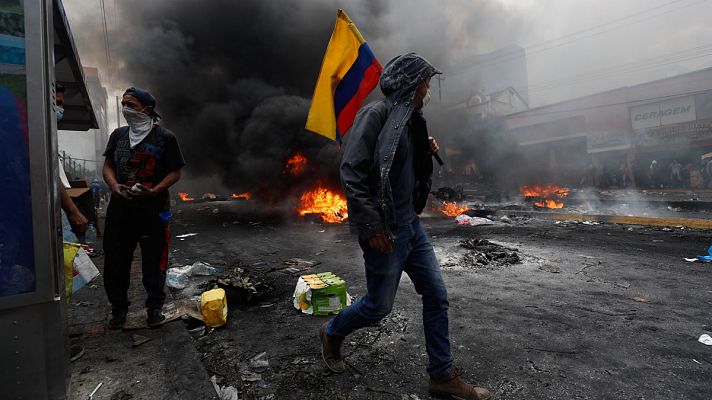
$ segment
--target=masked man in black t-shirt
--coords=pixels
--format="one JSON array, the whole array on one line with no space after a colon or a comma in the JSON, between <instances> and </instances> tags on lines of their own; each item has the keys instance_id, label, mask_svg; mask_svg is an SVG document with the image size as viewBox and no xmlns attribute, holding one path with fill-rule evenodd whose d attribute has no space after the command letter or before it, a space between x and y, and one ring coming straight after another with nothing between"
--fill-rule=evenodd
<instances>
[{"instance_id":1,"label":"masked man in black t-shirt","mask_svg":"<svg viewBox=\"0 0 712 400\"><path fill-rule=\"evenodd\" d=\"M156 100L148 91L132 87L125 92L122 99L123 113L128 125L117 129L110 136L104 156L103 176L112 193L107 212L103 245L105 254L104 275L105 290L112 307L112 317L109 322L109 329L120 329L125 321L129 304L128 297L131 264L136 246L141 244L143 283L147 293L146 307L148 325L152 327L160 325L165 318L161 312L165 297L164 289L168 257L170 206L168 188L180 180L181 170L185 163L175 136L172 132L158 125L160 117L155 110Z\"/></svg>"}]
</instances>

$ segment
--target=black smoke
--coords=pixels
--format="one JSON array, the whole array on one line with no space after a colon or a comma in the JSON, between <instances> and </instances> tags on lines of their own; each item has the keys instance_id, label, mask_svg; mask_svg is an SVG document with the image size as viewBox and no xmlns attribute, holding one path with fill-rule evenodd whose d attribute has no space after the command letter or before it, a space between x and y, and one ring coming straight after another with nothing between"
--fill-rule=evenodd
<instances>
[{"instance_id":1,"label":"black smoke","mask_svg":"<svg viewBox=\"0 0 712 400\"><path fill-rule=\"evenodd\" d=\"M163 125L177 134L188 164L180 187L197 192L209 190L205 183L222 185L212 191L252 192L260 198L270 201L303 191L318 181L337 187L340 151L335 143L303 129L312 93L338 8L343 7L354 20L383 64L396 55L415 50L447 72L447 66L475 53L489 51L508 42L508 16L499 6L487 1L454 1L442 4L425 0L404 2L364 1L291 0L287 1L235 0L122 0L117 2L116 23L109 31L115 88L137 86L149 89L158 100L157 110L163 114ZM101 61L102 48L100 23L87 15L73 29L84 54ZM298 178L284 172L284 165L296 151L310 159L307 171ZM381 94L377 88L373 97Z\"/></svg>"}]
</instances>

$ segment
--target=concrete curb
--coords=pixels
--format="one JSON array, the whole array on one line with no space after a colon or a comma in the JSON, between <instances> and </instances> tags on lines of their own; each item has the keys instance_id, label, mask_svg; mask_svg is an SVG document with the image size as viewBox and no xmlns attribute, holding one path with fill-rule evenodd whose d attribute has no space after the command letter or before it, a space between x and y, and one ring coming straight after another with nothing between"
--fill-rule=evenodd
<instances>
[{"instance_id":1,"label":"concrete curb","mask_svg":"<svg viewBox=\"0 0 712 400\"><path fill-rule=\"evenodd\" d=\"M635 217L629 216L607 215L576 214L549 212L523 211L514 211L500 210L495 213L499 216L508 215L526 216L539 219L546 219L556 221L585 221L629 225L634 225L672 227L680 226L688 228L701 229L712 229L712 220L702 219L676 218Z\"/></svg>"}]
</instances>

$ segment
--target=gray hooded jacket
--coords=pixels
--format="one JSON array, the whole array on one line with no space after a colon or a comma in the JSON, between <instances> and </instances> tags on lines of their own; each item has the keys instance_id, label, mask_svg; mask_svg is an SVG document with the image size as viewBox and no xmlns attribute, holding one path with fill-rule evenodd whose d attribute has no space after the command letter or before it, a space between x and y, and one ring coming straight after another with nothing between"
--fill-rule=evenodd
<instances>
[{"instance_id":1,"label":"gray hooded jacket","mask_svg":"<svg viewBox=\"0 0 712 400\"><path fill-rule=\"evenodd\" d=\"M417 87L426 79L442 72L436 69L424 58L414 53L409 53L392 59L385 67L380 80L381 89L386 97L363 107L357 115L348 135L340 170L342 185L347 199L350 223L356 230L363 241L376 234L385 231L390 233L396 222L394 205L389 174L402 131L406 128L411 118L419 124L424 136L415 139L415 166L416 178L413 196L414 210L419 214L423 210L430 188L433 167L431 157L428 151L427 129L420 110L415 110L413 103Z\"/></svg>"}]
</instances>

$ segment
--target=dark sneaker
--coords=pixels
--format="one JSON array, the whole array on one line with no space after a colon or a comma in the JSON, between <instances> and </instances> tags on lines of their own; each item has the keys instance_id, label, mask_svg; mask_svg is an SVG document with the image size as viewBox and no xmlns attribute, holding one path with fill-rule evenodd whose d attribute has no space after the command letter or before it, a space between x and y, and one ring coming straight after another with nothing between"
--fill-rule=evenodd
<instances>
[{"instance_id":1,"label":"dark sneaker","mask_svg":"<svg viewBox=\"0 0 712 400\"><path fill-rule=\"evenodd\" d=\"M441 379L433 379L431 376L429 383L429 393L434 396L447 399L466 400L487 400L493 398L487 389L476 387L466 383L459 378L462 372L461 368L455 368L449 375Z\"/></svg>"},{"instance_id":2,"label":"dark sneaker","mask_svg":"<svg viewBox=\"0 0 712 400\"><path fill-rule=\"evenodd\" d=\"M330 370L336 373L341 373L345 372L345 364L342 356L340 350L343 338L326 335L326 329L328 322L326 322L319 328L318 335L321 346L321 350L322 358L329 370Z\"/></svg>"},{"instance_id":3,"label":"dark sneaker","mask_svg":"<svg viewBox=\"0 0 712 400\"><path fill-rule=\"evenodd\" d=\"M79 345L72 345L70 349L70 362L72 362L80 358L84 355L84 350L83 346Z\"/></svg>"},{"instance_id":4,"label":"dark sneaker","mask_svg":"<svg viewBox=\"0 0 712 400\"><path fill-rule=\"evenodd\" d=\"M161 325L165 321L165 317L162 313L162 309L147 309L147 325L150 327L157 327Z\"/></svg>"},{"instance_id":5,"label":"dark sneaker","mask_svg":"<svg viewBox=\"0 0 712 400\"><path fill-rule=\"evenodd\" d=\"M116 330L122 328L125 321L126 321L127 311L121 310L113 310L111 319L109 321L109 329Z\"/></svg>"}]
</instances>

